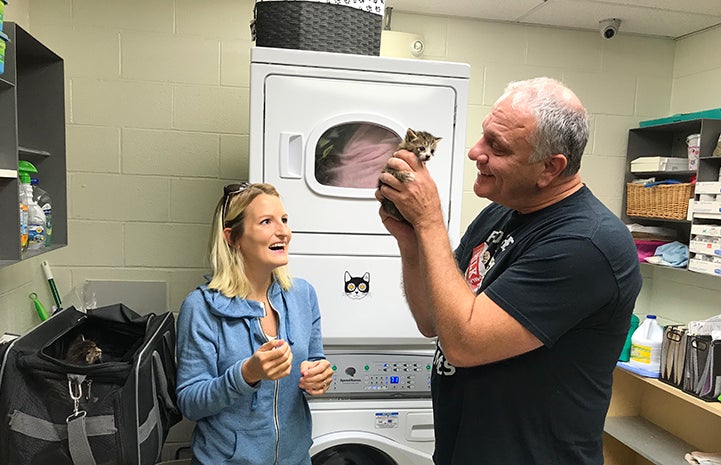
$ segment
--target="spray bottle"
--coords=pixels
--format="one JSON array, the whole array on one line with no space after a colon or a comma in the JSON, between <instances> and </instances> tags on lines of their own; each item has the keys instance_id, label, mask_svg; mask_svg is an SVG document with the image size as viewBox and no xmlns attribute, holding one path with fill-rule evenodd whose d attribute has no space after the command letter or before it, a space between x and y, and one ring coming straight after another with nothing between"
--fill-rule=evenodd
<instances>
[{"instance_id":1,"label":"spray bottle","mask_svg":"<svg viewBox=\"0 0 721 465\"><path fill-rule=\"evenodd\" d=\"M41 208L45 216L45 247L50 246L52 241L52 200L49 193L40 187L38 179L33 177L31 179L31 183L33 190L33 199Z\"/></svg>"},{"instance_id":2,"label":"spray bottle","mask_svg":"<svg viewBox=\"0 0 721 465\"><path fill-rule=\"evenodd\" d=\"M20 228L20 242L22 253L28 249L29 238L28 229L28 223L29 205L33 203L32 196L32 188L30 178L30 173L37 173L37 169L30 163L26 161L20 160L18 164L19 190Z\"/></svg>"},{"instance_id":3,"label":"spray bottle","mask_svg":"<svg viewBox=\"0 0 721 465\"><path fill-rule=\"evenodd\" d=\"M45 247L46 235L45 236L46 224L46 217L43 210L33 197L32 180L27 172L27 184L24 180L22 181L25 191L29 189L29 198L27 201L27 236L28 234L27 247L28 250L37 250ZM23 165L22 171L31 172L37 173L37 169L31 164L25 161L19 161L19 166ZM34 171L29 170L31 166ZM27 191L24 195L28 195Z\"/></svg>"}]
</instances>

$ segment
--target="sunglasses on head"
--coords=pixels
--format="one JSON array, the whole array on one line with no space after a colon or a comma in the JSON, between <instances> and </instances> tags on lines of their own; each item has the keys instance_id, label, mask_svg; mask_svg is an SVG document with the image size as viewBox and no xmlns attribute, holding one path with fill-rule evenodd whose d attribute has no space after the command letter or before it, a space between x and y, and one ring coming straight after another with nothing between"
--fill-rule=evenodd
<instances>
[{"instance_id":1,"label":"sunglasses on head","mask_svg":"<svg viewBox=\"0 0 721 465\"><path fill-rule=\"evenodd\" d=\"M233 196L238 194L248 188L251 184L245 182L238 184L229 184L224 187L224 200L222 212L222 218L225 219L227 211L226 211L230 200Z\"/></svg>"}]
</instances>

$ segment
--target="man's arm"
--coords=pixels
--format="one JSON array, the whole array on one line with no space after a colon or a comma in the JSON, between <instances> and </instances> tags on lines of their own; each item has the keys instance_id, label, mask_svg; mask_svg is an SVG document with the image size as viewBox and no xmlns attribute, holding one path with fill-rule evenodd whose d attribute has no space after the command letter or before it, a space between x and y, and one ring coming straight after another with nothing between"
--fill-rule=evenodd
<instances>
[{"instance_id":1,"label":"man's arm","mask_svg":"<svg viewBox=\"0 0 721 465\"><path fill-rule=\"evenodd\" d=\"M412 182L401 183L391 176L382 175L383 186L380 193L394 202L401 212L411 223L415 248L407 245L409 232L389 223L392 219L383 220L385 225L399 241L404 269L404 285L418 325L423 334L434 334L438 336L445 355L449 362L457 366L473 366L498 361L521 354L539 347L543 344L519 323L484 294L475 295L459 271L452 253L443 218L436 186L424 165L420 164L410 152L401 151L395 154L396 158L389 160L393 168L414 171L415 178ZM422 327L417 315L422 315ZM411 226L404 225L409 231Z\"/></svg>"}]
</instances>

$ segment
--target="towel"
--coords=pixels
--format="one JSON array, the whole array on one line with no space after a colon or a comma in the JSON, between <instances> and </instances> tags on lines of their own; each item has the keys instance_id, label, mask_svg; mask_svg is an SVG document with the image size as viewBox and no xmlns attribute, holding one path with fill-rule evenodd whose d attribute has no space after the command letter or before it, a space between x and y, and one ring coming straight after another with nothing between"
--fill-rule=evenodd
<instances>
[{"instance_id":1,"label":"towel","mask_svg":"<svg viewBox=\"0 0 721 465\"><path fill-rule=\"evenodd\" d=\"M685 459L689 464L696 465L721 465L721 453L709 453L694 451L685 455Z\"/></svg>"},{"instance_id":2,"label":"towel","mask_svg":"<svg viewBox=\"0 0 721 465\"><path fill-rule=\"evenodd\" d=\"M689 253L688 246L677 241L675 241L670 243L659 246L656 250L653 257L646 257L645 260L650 263L663 265L680 268L687 266Z\"/></svg>"}]
</instances>

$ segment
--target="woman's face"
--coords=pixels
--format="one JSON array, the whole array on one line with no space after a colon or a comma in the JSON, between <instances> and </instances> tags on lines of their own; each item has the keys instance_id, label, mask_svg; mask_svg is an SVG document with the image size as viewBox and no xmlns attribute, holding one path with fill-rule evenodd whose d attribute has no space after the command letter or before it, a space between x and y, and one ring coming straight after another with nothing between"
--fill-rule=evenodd
<instances>
[{"instance_id":1,"label":"woman's face","mask_svg":"<svg viewBox=\"0 0 721 465\"><path fill-rule=\"evenodd\" d=\"M246 208L243 224L243 233L237 244L244 258L246 270L255 270L265 272L269 272L288 263L288 247L292 234L288 224L288 216L279 198L272 195L260 194Z\"/></svg>"}]
</instances>

